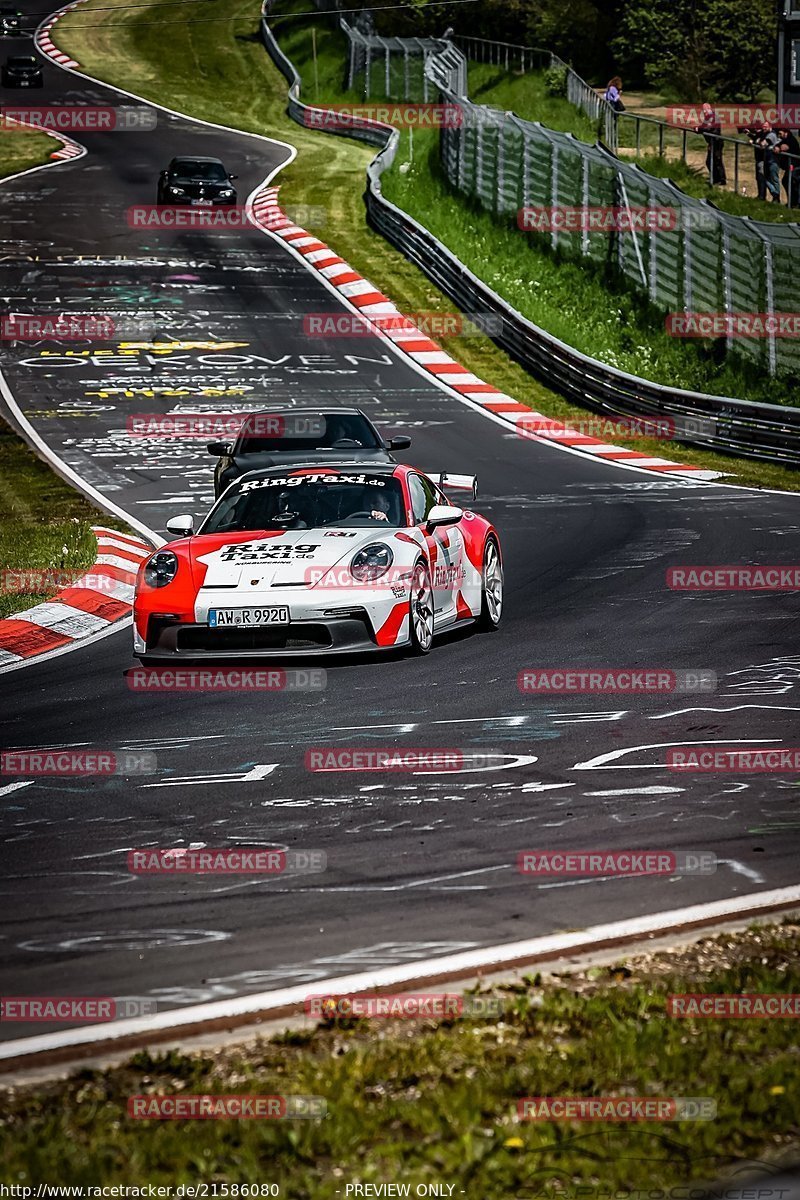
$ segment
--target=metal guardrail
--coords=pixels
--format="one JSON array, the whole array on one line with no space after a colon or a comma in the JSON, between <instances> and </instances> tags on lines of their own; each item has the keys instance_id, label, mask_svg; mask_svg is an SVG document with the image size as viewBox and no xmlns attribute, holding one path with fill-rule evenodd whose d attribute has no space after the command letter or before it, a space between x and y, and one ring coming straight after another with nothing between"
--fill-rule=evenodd
<instances>
[{"instance_id":1,"label":"metal guardrail","mask_svg":"<svg viewBox=\"0 0 800 1200\"><path fill-rule=\"evenodd\" d=\"M399 142L399 132L380 125L371 131L362 126L351 131L341 128L333 131L383 146L368 167L365 200L369 224L416 265L463 310L489 312L501 318L501 331L491 339L535 376L566 397L591 410L617 417L671 417L684 432L675 440L691 445L789 466L800 466L800 409L675 389L636 377L589 358L531 322L486 285L425 228L382 195L381 176L394 160ZM272 59L290 83L288 113L299 125L314 125L306 114L314 107L301 103L300 77L275 40L265 19L261 20L262 39Z\"/></svg>"}]
</instances>

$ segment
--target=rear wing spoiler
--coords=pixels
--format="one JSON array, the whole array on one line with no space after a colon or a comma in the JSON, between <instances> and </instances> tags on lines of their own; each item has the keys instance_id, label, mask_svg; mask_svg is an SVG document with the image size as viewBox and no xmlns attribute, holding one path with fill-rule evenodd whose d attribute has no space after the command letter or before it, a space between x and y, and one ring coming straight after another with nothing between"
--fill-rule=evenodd
<instances>
[{"instance_id":1,"label":"rear wing spoiler","mask_svg":"<svg viewBox=\"0 0 800 1200\"><path fill-rule=\"evenodd\" d=\"M436 485L440 487L447 497L457 502L470 501L474 502L477 498L478 492L478 480L476 475L464 475L447 472L440 473L429 473L429 477Z\"/></svg>"}]
</instances>

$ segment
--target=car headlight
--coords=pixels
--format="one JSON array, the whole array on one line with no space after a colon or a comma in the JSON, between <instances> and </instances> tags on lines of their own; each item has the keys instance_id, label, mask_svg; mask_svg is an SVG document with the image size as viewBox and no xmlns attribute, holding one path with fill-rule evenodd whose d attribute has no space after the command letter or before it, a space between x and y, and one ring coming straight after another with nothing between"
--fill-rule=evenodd
<instances>
[{"instance_id":1,"label":"car headlight","mask_svg":"<svg viewBox=\"0 0 800 1200\"><path fill-rule=\"evenodd\" d=\"M169 190L172 194L177 195L185 195L185 189L171 185L170 184Z\"/></svg>"},{"instance_id":2,"label":"car headlight","mask_svg":"<svg viewBox=\"0 0 800 1200\"><path fill-rule=\"evenodd\" d=\"M220 198L231 198L234 194L233 189L224 189L219 192Z\"/></svg>"},{"instance_id":3,"label":"car headlight","mask_svg":"<svg viewBox=\"0 0 800 1200\"><path fill-rule=\"evenodd\" d=\"M167 551L159 551L150 558L145 567L144 574L145 582L150 586L156 588L165 586L174 579L178 569L178 559L174 553Z\"/></svg>"},{"instance_id":4,"label":"car headlight","mask_svg":"<svg viewBox=\"0 0 800 1200\"><path fill-rule=\"evenodd\" d=\"M390 547L383 543L373 543L363 548L356 553L351 561L350 568L351 573L356 580L366 582L380 578L391 567L393 560L393 553Z\"/></svg>"}]
</instances>

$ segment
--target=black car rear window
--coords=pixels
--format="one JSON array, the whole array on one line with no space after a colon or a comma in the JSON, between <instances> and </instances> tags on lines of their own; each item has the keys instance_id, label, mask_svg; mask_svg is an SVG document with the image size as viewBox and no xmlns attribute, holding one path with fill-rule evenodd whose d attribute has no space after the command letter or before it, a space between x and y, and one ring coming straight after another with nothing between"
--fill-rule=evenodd
<instances>
[{"instance_id":1,"label":"black car rear window","mask_svg":"<svg viewBox=\"0 0 800 1200\"><path fill-rule=\"evenodd\" d=\"M182 160L173 165L172 171L173 175L214 182L222 182L228 179L224 168L221 164L195 161L191 160Z\"/></svg>"},{"instance_id":2,"label":"black car rear window","mask_svg":"<svg viewBox=\"0 0 800 1200\"><path fill-rule=\"evenodd\" d=\"M12 67L37 67L38 65L37 61L35 58L28 56L11 56L7 62L7 66Z\"/></svg>"},{"instance_id":3,"label":"black car rear window","mask_svg":"<svg viewBox=\"0 0 800 1200\"><path fill-rule=\"evenodd\" d=\"M301 452L337 448L344 450L379 449L382 445L368 421L359 414L315 414L308 421L309 428L315 432L313 436L292 436L293 420L301 415L288 412L281 415L285 416L286 432L277 424L273 436L253 436L253 430L264 429L265 421L255 414L244 422L234 447L234 456L262 453Z\"/></svg>"}]
</instances>

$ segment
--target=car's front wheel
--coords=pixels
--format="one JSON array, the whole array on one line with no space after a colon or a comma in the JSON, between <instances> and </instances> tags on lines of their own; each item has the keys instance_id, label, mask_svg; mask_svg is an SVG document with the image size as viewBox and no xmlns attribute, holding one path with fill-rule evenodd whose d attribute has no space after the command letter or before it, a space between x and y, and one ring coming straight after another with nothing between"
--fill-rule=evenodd
<instances>
[{"instance_id":1,"label":"car's front wheel","mask_svg":"<svg viewBox=\"0 0 800 1200\"><path fill-rule=\"evenodd\" d=\"M434 603L429 569L421 558L415 566L412 578L409 606L410 640L411 653L418 655L428 654L432 646L434 627Z\"/></svg>"},{"instance_id":2,"label":"car's front wheel","mask_svg":"<svg viewBox=\"0 0 800 1200\"><path fill-rule=\"evenodd\" d=\"M482 571L481 610L478 622L481 628L488 630L497 629L501 620L503 605L503 571L499 548L495 540L490 536L487 540L484 550Z\"/></svg>"}]
</instances>

